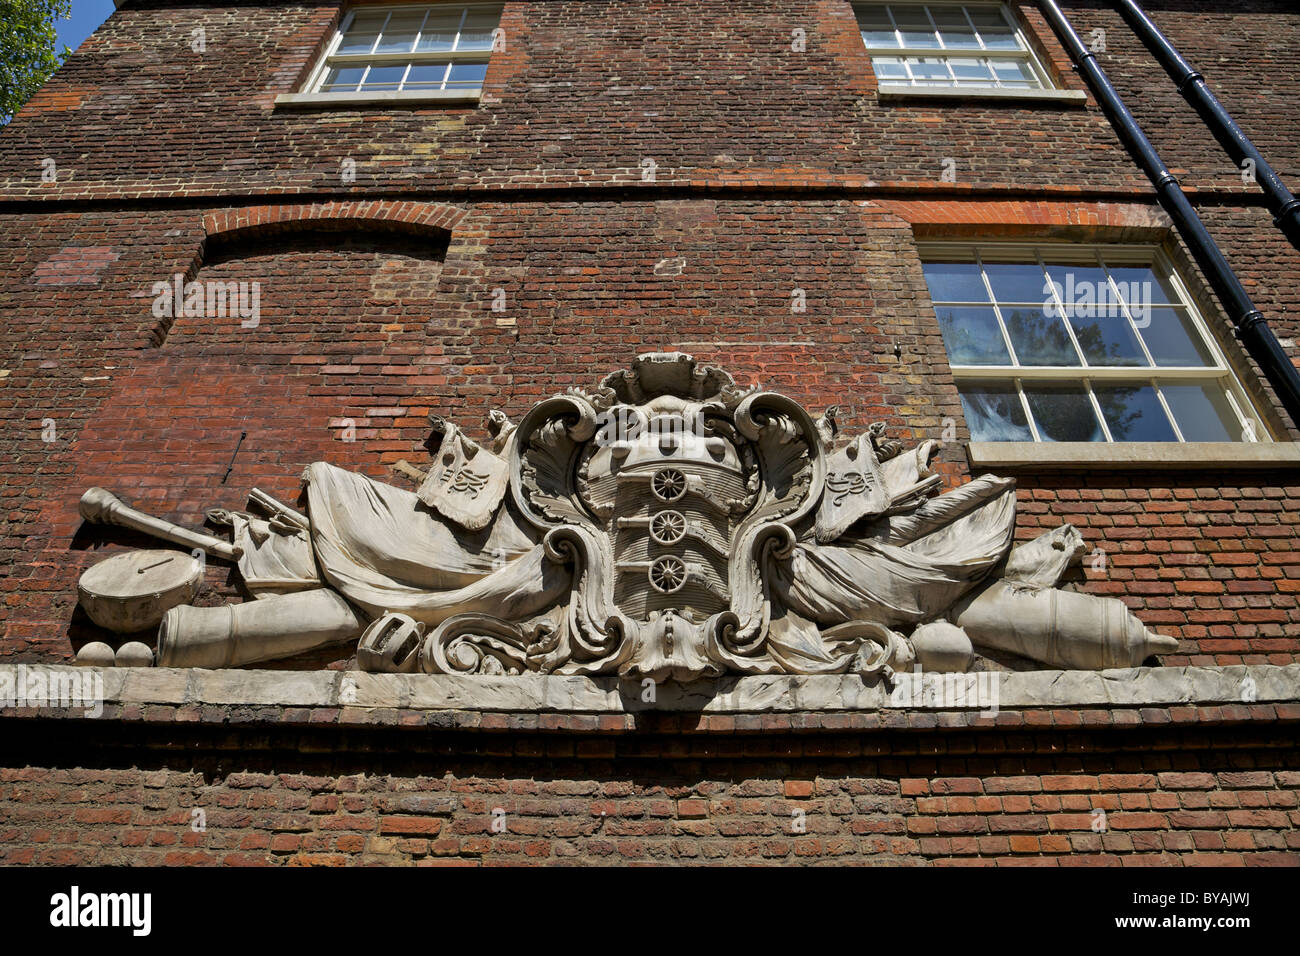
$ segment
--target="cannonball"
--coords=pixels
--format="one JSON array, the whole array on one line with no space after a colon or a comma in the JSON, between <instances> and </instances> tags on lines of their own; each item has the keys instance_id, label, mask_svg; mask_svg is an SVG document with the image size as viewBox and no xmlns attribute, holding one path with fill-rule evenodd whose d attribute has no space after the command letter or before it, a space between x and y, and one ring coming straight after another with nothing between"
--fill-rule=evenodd
<instances>
[{"instance_id":1,"label":"cannonball","mask_svg":"<svg viewBox=\"0 0 1300 956\"><path fill-rule=\"evenodd\" d=\"M82 666L111 667L115 665L115 655L113 650L107 643L95 641L85 644L78 652L75 659L75 664Z\"/></svg>"},{"instance_id":2,"label":"cannonball","mask_svg":"<svg viewBox=\"0 0 1300 956\"><path fill-rule=\"evenodd\" d=\"M152 649L143 642L133 641L124 644L117 650L115 659L117 667L148 667L153 666L154 658Z\"/></svg>"},{"instance_id":3,"label":"cannonball","mask_svg":"<svg viewBox=\"0 0 1300 956\"><path fill-rule=\"evenodd\" d=\"M936 672L961 673L968 671L974 660L974 650L971 640L963 629L947 621L940 620L918 626L911 635L911 642L915 651L917 661L923 669Z\"/></svg>"}]
</instances>

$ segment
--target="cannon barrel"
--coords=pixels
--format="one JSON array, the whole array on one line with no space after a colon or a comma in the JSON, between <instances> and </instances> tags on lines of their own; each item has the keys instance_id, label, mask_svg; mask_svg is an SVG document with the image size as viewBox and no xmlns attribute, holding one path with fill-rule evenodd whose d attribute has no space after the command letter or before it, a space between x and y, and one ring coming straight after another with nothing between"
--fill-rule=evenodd
<instances>
[{"instance_id":1,"label":"cannon barrel","mask_svg":"<svg viewBox=\"0 0 1300 956\"><path fill-rule=\"evenodd\" d=\"M1090 670L1139 666L1148 656L1177 652L1178 640L1149 630L1120 600L1048 588L1031 588L1015 582L999 581L973 596L964 599L953 608L952 621L967 632L975 645L1014 653L1055 667Z\"/></svg>"},{"instance_id":2,"label":"cannon barrel","mask_svg":"<svg viewBox=\"0 0 1300 956\"><path fill-rule=\"evenodd\" d=\"M159 627L157 642L157 659L160 667L226 668L282 658L358 638L367 621L338 594L326 588L270 597L242 604L213 607L178 606L168 610Z\"/></svg>"}]
</instances>

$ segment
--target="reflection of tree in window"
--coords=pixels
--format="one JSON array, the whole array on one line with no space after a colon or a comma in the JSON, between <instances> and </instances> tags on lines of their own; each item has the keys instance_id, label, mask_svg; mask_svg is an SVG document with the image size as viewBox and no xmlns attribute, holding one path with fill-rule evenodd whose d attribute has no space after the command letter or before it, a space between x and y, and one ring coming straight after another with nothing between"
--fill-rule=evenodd
<instances>
[{"instance_id":1,"label":"reflection of tree in window","mask_svg":"<svg viewBox=\"0 0 1300 956\"><path fill-rule=\"evenodd\" d=\"M1079 366L1080 362L1061 320L1057 318L1045 316L1041 310L1003 308L1003 315L1020 364L1034 366Z\"/></svg>"},{"instance_id":2,"label":"reflection of tree in window","mask_svg":"<svg viewBox=\"0 0 1300 956\"><path fill-rule=\"evenodd\" d=\"M1019 394L1012 383L991 382L965 386L959 391L972 441L1028 441L1032 439Z\"/></svg>"},{"instance_id":3,"label":"reflection of tree in window","mask_svg":"<svg viewBox=\"0 0 1300 956\"><path fill-rule=\"evenodd\" d=\"M1130 402L1141 390L1142 386L1117 386L1103 391L1094 391L1113 437L1117 440L1129 434L1143 416L1143 410Z\"/></svg>"},{"instance_id":4,"label":"reflection of tree in window","mask_svg":"<svg viewBox=\"0 0 1300 956\"><path fill-rule=\"evenodd\" d=\"M1048 316L1037 310L1003 310L1021 365L1062 365L1076 367L1080 364L1060 318ZM1043 400L1031 403L1041 437L1059 440L1102 440L1103 436L1092 407L1081 384L1066 386L1070 396L1048 399L1042 387L1033 390L1044 396ZM1140 386L1132 388L1119 388L1097 396L1112 432L1125 433L1142 414L1141 410L1131 410L1129 400ZM1097 324L1091 324L1075 331L1081 349L1088 355L1118 359L1120 352L1118 345L1106 343ZM1094 364L1108 364L1094 359ZM1052 388L1059 393L1061 385Z\"/></svg>"},{"instance_id":5,"label":"reflection of tree in window","mask_svg":"<svg viewBox=\"0 0 1300 956\"><path fill-rule=\"evenodd\" d=\"M986 308L951 308L945 307L938 310L941 332L951 362L955 365L1010 365L1010 358L1005 345L993 310Z\"/></svg>"}]
</instances>

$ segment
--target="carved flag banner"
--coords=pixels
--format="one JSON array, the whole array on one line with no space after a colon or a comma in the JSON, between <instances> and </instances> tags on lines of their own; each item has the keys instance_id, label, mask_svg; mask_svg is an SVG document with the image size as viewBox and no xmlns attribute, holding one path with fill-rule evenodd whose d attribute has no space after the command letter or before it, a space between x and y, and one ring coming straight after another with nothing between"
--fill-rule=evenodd
<instances>
[{"instance_id":1,"label":"carved flag banner","mask_svg":"<svg viewBox=\"0 0 1300 956\"><path fill-rule=\"evenodd\" d=\"M460 526L471 531L481 530L489 524L502 500L509 482L508 466L505 461L468 439L454 423L442 423L446 429L440 446L434 456L433 465L417 494L420 500Z\"/></svg>"},{"instance_id":2,"label":"carved flag banner","mask_svg":"<svg viewBox=\"0 0 1300 956\"><path fill-rule=\"evenodd\" d=\"M853 524L863 519L881 516L890 505L890 497L869 435L864 434L845 447L829 456L826 488L817 515L816 537L818 542L825 543L835 540Z\"/></svg>"}]
</instances>

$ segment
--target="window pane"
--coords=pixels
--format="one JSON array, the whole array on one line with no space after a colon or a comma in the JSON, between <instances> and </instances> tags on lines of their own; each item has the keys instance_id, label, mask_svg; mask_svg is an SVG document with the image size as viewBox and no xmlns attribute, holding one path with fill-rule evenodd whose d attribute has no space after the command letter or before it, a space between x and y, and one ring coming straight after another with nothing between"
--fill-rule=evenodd
<instances>
[{"instance_id":1,"label":"window pane","mask_svg":"<svg viewBox=\"0 0 1300 956\"><path fill-rule=\"evenodd\" d=\"M1164 277L1159 275L1148 266L1130 267L1116 267L1108 264L1112 276L1126 302L1165 304L1176 304L1180 301L1173 287Z\"/></svg>"},{"instance_id":2,"label":"window pane","mask_svg":"<svg viewBox=\"0 0 1300 956\"><path fill-rule=\"evenodd\" d=\"M931 261L922 265L932 301L955 301L988 302L988 294L983 281L978 264L971 262L957 262Z\"/></svg>"},{"instance_id":3,"label":"window pane","mask_svg":"<svg viewBox=\"0 0 1300 956\"><path fill-rule=\"evenodd\" d=\"M399 53L408 53L412 51L416 38L416 33L398 33L392 34L386 33L381 36L380 41L373 51L378 54Z\"/></svg>"},{"instance_id":4,"label":"window pane","mask_svg":"<svg viewBox=\"0 0 1300 956\"><path fill-rule=\"evenodd\" d=\"M905 47L925 49L938 48L939 44L933 27L923 8L894 7L893 13Z\"/></svg>"},{"instance_id":5,"label":"window pane","mask_svg":"<svg viewBox=\"0 0 1300 956\"><path fill-rule=\"evenodd\" d=\"M337 53L342 54L363 54L372 52L373 47L378 37L378 33L355 33L349 32L341 41Z\"/></svg>"},{"instance_id":6,"label":"window pane","mask_svg":"<svg viewBox=\"0 0 1300 956\"><path fill-rule=\"evenodd\" d=\"M428 11L422 8L415 8L410 11L394 11L381 31L386 35L392 34L407 33L413 34L419 32L427 17Z\"/></svg>"},{"instance_id":7,"label":"window pane","mask_svg":"<svg viewBox=\"0 0 1300 956\"><path fill-rule=\"evenodd\" d=\"M1080 366L1081 362L1060 317L1047 315L1042 308L1019 307L1015 308L1002 307L1002 312L1005 323L1019 362L1023 365L1034 366Z\"/></svg>"},{"instance_id":8,"label":"window pane","mask_svg":"<svg viewBox=\"0 0 1300 956\"><path fill-rule=\"evenodd\" d=\"M1017 88L1038 87L1039 83L1033 71L1027 61L1017 60L992 60L991 63L998 80L1005 86Z\"/></svg>"},{"instance_id":9,"label":"window pane","mask_svg":"<svg viewBox=\"0 0 1300 956\"><path fill-rule=\"evenodd\" d=\"M378 34L382 29L389 15L385 12L362 12L355 15L348 29L348 33L367 33Z\"/></svg>"},{"instance_id":10,"label":"window pane","mask_svg":"<svg viewBox=\"0 0 1300 956\"><path fill-rule=\"evenodd\" d=\"M1085 314L1098 303L1112 304L1115 299L1104 270L1094 264L1052 262L1047 264L1047 273L1055 287L1055 291L1072 315L1071 306L1083 306ZM1122 315L1122 308L1114 310Z\"/></svg>"},{"instance_id":11,"label":"window pane","mask_svg":"<svg viewBox=\"0 0 1300 956\"><path fill-rule=\"evenodd\" d=\"M487 51L492 49L493 39L492 33L499 23L499 11L470 11L462 28L457 50L472 50Z\"/></svg>"},{"instance_id":12,"label":"window pane","mask_svg":"<svg viewBox=\"0 0 1300 956\"><path fill-rule=\"evenodd\" d=\"M417 13L394 13L385 27L379 44L375 52L380 53L398 53L409 52L413 49L417 35L425 17L425 11L421 10Z\"/></svg>"},{"instance_id":13,"label":"window pane","mask_svg":"<svg viewBox=\"0 0 1300 956\"><path fill-rule=\"evenodd\" d=\"M1190 318L1183 310L1166 307L1152 307L1146 317L1135 313L1134 320L1157 366L1208 366L1214 364L1210 351L1195 328Z\"/></svg>"},{"instance_id":14,"label":"window pane","mask_svg":"<svg viewBox=\"0 0 1300 956\"><path fill-rule=\"evenodd\" d=\"M344 68L330 68L320 88L322 92L340 92L355 91L365 71L363 67L348 67Z\"/></svg>"},{"instance_id":15,"label":"window pane","mask_svg":"<svg viewBox=\"0 0 1300 956\"><path fill-rule=\"evenodd\" d=\"M1091 365L1148 365L1147 360L1126 316L1120 299L1109 282L1104 270L1096 266L1055 263L1048 265L1047 269L1068 320L1074 330L1080 347Z\"/></svg>"},{"instance_id":16,"label":"window pane","mask_svg":"<svg viewBox=\"0 0 1300 956\"><path fill-rule=\"evenodd\" d=\"M1066 312L1080 347L1089 364L1097 366L1148 366L1147 361L1127 319L1122 313L1117 316L1088 318L1072 314Z\"/></svg>"},{"instance_id":17,"label":"window pane","mask_svg":"<svg viewBox=\"0 0 1300 956\"><path fill-rule=\"evenodd\" d=\"M1094 391L1114 441L1138 441L1161 442L1177 441L1177 437L1153 387L1146 384L1137 383L1130 385L1094 385Z\"/></svg>"},{"instance_id":18,"label":"window pane","mask_svg":"<svg viewBox=\"0 0 1300 956\"><path fill-rule=\"evenodd\" d=\"M873 8L867 9L860 9L857 17L861 34L865 45L874 47L879 46L895 48L899 46L898 39L891 22L883 8Z\"/></svg>"},{"instance_id":19,"label":"window pane","mask_svg":"<svg viewBox=\"0 0 1300 956\"><path fill-rule=\"evenodd\" d=\"M1109 282L1104 270L1096 266L1065 264L1050 264L1047 268L1065 314L1074 332L1080 348L1090 364L1102 366L1144 366L1148 363L1120 301Z\"/></svg>"},{"instance_id":20,"label":"window pane","mask_svg":"<svg viewBox=\"0 0 1300 956\"><path fill-rule=\"evenodd\" d=\"M977 59L963 58L951 58L949 62L958 84L983 85L993 85L993 74L986 62Z\"/></svg>"},{"instance_id":21,"label":"window pane","mask_svg":"<svg viewBox=\"0 0 1300 956\"><path fill-rule=\"evenodd\" d=\"M936 58L909 58L907 61L914 77L917 81L935 85L951 85L951 80L945 60Z\"/></svg>"},{"instance_id":22,"label":"window pane","mask_svg":"<svg viewBox=\"0 0 1300 956\"><path fill-rule=\"evenodd\" d=\"M909 79L901 59L893 57L873 57L873 68L879 81L905 81Z\"/></svg>"},{"instance_id":23,"label":"window pane","mask_svg":"<svg viewBox=\"0 0 1300 956\"><path fill-rule=\"evenodd\" d=\"M979 49L979 43L961 8L931 8L932 16L939 29L944 46L949 49Z\"/></svg>"},{"instance_id":24,"label":"window pane","mask_svg":"<svg viewBox=\"0 0 1300 956\"><path fill-rule=\"evenodd\" d=\"M1193 383L1162 384L1161 389L1186 441L1224 441L1233 442L1245 440L1239 420L1230 405L1221 385L1216 382L1197 382Z\"/></svg>"},{"instance_id":25,"label":"window pane","mask_svg":"<svg viewBox=\"0 0 1300 956\"><path fill-rule=\"evenodd\" d=\"M444 52L452 49L461 23L463 12L458 9L453 13L432 12L424 25L417 49L421 52Z\"/></svg>"},{"instance_id":26,"label":"window pane","mask_svg":"<svg viewBox=\"0 0 1300 956\"><path fill-rule=\"evenodd\" d=\"M939 307L936 311L950 363L954 365L1011 365L1011 359L1005 345L995 312L990 308L967 308Z\"/></svg>"},{"instance_id":27,"label":"window pane","mask_svg":"<svg viewBox=\"0 0 1300 956\"><path fill-rule=\"evenodd\" d=\"M406 65L396 66L376 66L371 68L362 87L363 91L385 91L396 90L406 70Z\"/></svg>"},{"instance_id":28,"label":"window pane","mask_svg":"<svg viewBox=\"0 0 1300 956\"><path fill-rule=\"evenodd\" d=\"M998 382L968 382L959 385L959 392L972 441L1032 441L1033 437L1026 418L1021 401L1014 384Z\"/></svg>"},{"instance_id":29,"label":"window pane","mask_svg":"<svg viewBox=\"0 0 1300 956\"><path fill-rule=\"evenodd\" d=\"M403 89L435 89L440 87L446 75L449 65L445 63L433 64L413 65L404 84Z\"/></svg>"},{"instance_id":30,"label":"window pane","mask_svg":"<svg viewBox=\"0 0 1300 956\"><path fill-rule=\"evenodd\" d=\"M1042 441L1080 442L1104 441L1105 437L1086 392L1082 384L1025 383L1024 389Z\"/></svg>"},{"instance_id":31,"label":"window pane","mask_svg":"<svg viewBox=\"0 0 1300 956\"><path fill-rule=\"evenodd\" d=\"M487 67L487 63L454 63L448 78L447 88L467 89L481 87L485 76Z\"/></svg>"},{"instance_id":32,"label":"window pane","mask_svg":"<svg viewBox=\"0 0 1300 956\"><path fill-rule=\"evenodd\" d=\"M972 20L987 48L997 50L1012 50L1021 48L1012 28L999 9L993 8L970 8L968 11Z\"/></svg>"},{"instance_id":33,"label":"window pane","mask_svg":"<svg viewBox=\"0 0 1300 956\"><path fill-rule=\"evenodd\" d=\"M1050 292L1044 272L1038 264L984 262L996 302L1046 303Z\"/></svg>"}]
</instances>

